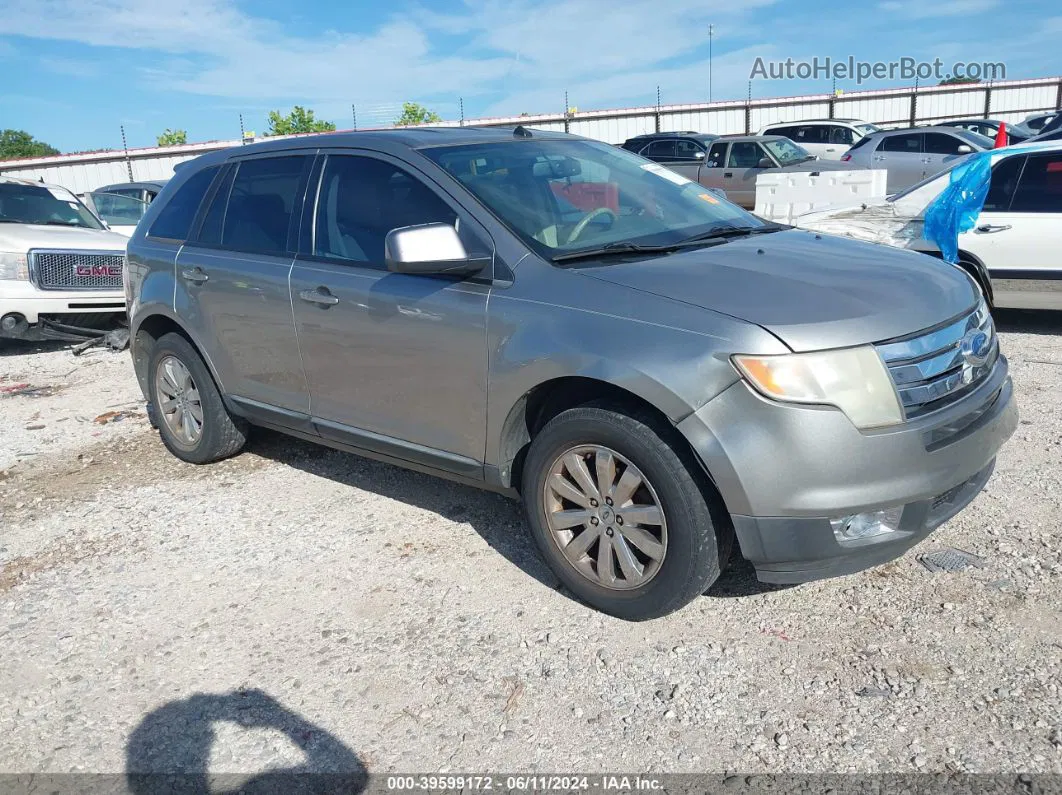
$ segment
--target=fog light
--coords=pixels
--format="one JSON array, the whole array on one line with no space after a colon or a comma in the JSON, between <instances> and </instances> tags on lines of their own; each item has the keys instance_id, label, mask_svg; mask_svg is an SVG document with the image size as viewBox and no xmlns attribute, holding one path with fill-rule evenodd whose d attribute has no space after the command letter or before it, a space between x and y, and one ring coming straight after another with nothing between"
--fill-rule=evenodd
<instances>
[{"instance_id":1,"label":"fog light","mask_svg":"<svg viewBox=\"0 0 1062 795\"><path fill-rule=\"evenodd\" d=\"M836 538L839 542L847 542L876 537L898 531L903 506L831 519L830 523Z\"/></svg>"}]
</instances>

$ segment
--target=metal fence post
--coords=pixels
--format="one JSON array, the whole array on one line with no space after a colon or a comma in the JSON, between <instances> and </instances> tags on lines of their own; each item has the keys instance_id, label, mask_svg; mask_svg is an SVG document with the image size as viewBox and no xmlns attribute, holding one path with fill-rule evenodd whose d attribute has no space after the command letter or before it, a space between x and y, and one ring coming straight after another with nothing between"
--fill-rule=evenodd
<instances>
[{"instance_id":1,"label":"metal fence post","mask_svg":"<svg viewBox=\"0 0 1062 795\"><path fill-rule=\"evenodd\" d=\"M984 114L984 118L987 119L991 117L991 102L992 92L991 81L986 86L985 91Z\"/></svg>"},{"instance_id":2,"label":"metal fence post","mask_svg":"<svg viewBox=\"0 0 1062 795\"><path fill-rule=\"evenodd\" d=\"M917 79L911 95L910 106L910 126L915 128L917 121L917 117L918 93L919 89Z\"/></svg>"},{"instance_id":3,"label":"metal fence post","mask_svg":"<svg viewBox=\"0 0 1062 795\"><path fill-rule=\"evenodd\" d=\"M660 85L657 85L655 117L655 133L661 133L661 121L660 110L661 98Z\"/></svg>"},{"instance_id":4,"label":"metal fence post","mask_svg":"<svg viewBox=\"0 0 1062 795\"><path fill-rule=\"evenodd\" d=\"M357 129L357 125L356 108L354 104L352 104L353 129L356 131Z\"/></svg>"},{"instance_id":5,"label":"metal fence post","mask_svg":"<svg viewBox=\"0 0 1062 795\"><path fill-rule=\"evenodd\" d=\"M1059 80L1056 98L1056 109L1062 109L1062 77Z\"/></svg>"},{"instance_id":6,"label":"metal fence post","mask_svg":"<svg viewBox=\"0 0 1062 795\"><path fill-rule=\"evenodd\" d=\"M127 169L129 179L130 183L134 181L133 172L129 155L128 150L126 136L124 129L124 125L120 125L121 134Z\"/></svg>"},{"instance_id":7,"label":"metal fence post","mask_svg":"<svg viewBox=\"0 0 1062 795\"><path fill-rule=\"evenodd\" d=\"M565 90L564 109L564 133L570 133L570 116L568 96L568 92Z\"/></svg>"},{"instance_id":8,"label":"metal fence post","mask_svg":"<svg viewBox=\"0 0 1062 795\"><path fill-rule=\"evenodd\" d=\"M747 97L745 109L745 135L751 135L751 88L752 84L750 79L748 86Z\"/></svg>"}]
</instances>

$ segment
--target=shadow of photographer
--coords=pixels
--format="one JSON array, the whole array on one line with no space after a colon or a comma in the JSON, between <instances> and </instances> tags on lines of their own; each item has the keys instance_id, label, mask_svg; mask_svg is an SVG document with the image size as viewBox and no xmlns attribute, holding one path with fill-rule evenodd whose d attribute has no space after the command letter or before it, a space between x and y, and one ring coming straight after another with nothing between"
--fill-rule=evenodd
<instances>
[{"instance_id":1,"label":"shadow of photographer","mask_svg":"<svg viewBox=\"0 0 1062 795\"><path fill-rule=\"evenodd\" d=\"M358 756L336 737L287 708L263 691L254 689L222 694L196 694L186 699L170 702L146 715L130 736L126 749L126 778L129 790L136 795L168 795L172 793L247 793L251 795L270 793L360 793L367 785L367 771ZM303 764L251 774L210 774L209 769L211 751L217 739L217 724L227 722L246 729L271 729L281 733L305 755Z\"/></svg>"}]
</instances>

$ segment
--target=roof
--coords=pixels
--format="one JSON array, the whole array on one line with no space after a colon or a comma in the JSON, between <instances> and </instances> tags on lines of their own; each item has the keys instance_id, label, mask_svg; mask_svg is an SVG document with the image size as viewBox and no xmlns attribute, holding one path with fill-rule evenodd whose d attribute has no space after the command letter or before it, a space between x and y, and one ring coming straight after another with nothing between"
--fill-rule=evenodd
<instances>
[{"instance_id":1,"label":"roof","mask_svg":"<svg viewBox=\"0 0 1062 795\"><path fill-rule=\"evenodd\" d=\"M720 136L720 140L724 140L730 142L788 140L785 136L777 135L745 135L730 135Z\"/></svg>"},{"instance_id":2,"label":"roof","mask_svg":"<svg viewBox=\"0 0 1062 795\"><path fill-rule=\"evenodd\" d=\"M956 131L954 127L949 126L931 125L933 126L915 127L907 127L881 130L868 134L868 137L890 137L897 134L902 134L915 132L919 133L926 132L939 132L953 135Z\"/></svg>"},{"instance_id":3,"label":"roof","mask_svg":"<svg viewBox=\"0 0 1062 795\"><path fill-rule=\"evenodd\" d=\"M63 186L51 183L46 183L42 181L3 175L0 175L0 184L16 184L46 188L54 188L63 190L69 192L69 190Z\"/></svg>"},{"instance_id":4,"label":"roof","mask_svg":"<svg viewBox=\"0 0 1062 795\"><path fill-rule=\"evenodd\" d=\"M845 118L810 118L788 121L777 121L765 126L775 127L780 125L793 126L814 123L840 123L856 125L857 124L869 124L861 119Z\"/></svg>"},{"instance_id":5,"label":"roof","mask_svg":"<svg viewBox=\"0 0 1062 795\"><path fill-rule=\"evenodd\" d=\"M133 188L150 188L161 189L166 184L167 180L148 180L144 181L140 181L110 184L96 189L96 192L105 192L116 189Z\"/></svg>"}]
</instances>

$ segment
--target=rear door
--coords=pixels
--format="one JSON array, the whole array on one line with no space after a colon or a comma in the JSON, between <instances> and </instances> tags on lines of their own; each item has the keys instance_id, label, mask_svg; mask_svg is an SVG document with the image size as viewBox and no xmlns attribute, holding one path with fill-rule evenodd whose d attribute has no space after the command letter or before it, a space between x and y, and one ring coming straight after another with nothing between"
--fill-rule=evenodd
<instances>
[{"instance_id":1,"label":"rear door","mask_svg":"<svg viewBox=\"0 0 1062 795\"><path fill-rule=\"evenodd\" d=\"M996 164L993 169L989 193L974 229L963 234L959 241L960 248L979 258L990 272L997 305L1004 307L1062 309L1062 151L1043 154L1012 156Z\"/></svg>"},{"instance_id":2,"label":"rear door","mask_svg":"<svg viewBox=\"0 0 1062 795\"><path fill-rule=\"evenodd\" d=\"M177 314L188 319L209 349L212 360L227 393L257 418L299 427L308 423L308 391L296 340L288 284L301 218L301 210L314 152L299 151L290 153L272 153L235 160L216 184L197 234L181 249L177 261L178 291Z\"/></svg>"},{"instance_id":3,"label":"rear door","mask_svg":"<svg viewBox=\"0 0 1062 795\"><path fill-rule=\"evenodd\" d=\"M910 186L921 180L925 169L924 156L922 152L924 133L912 132L883 137L879 142L877 149L871 158L871 168L887 169L887 191L891 194Z\"/></svg>"},{"instance_id":4,"label":"rear door","mask_svg":"<svg viewBox=\"0 0 1062 795\"><path fill-rule=\"evenodd\" d=\"M666 164L668 168L679 173L693 181L697 180L699 170L706 157L706 149L699 143L689 139L674 139L675 150L674 159Z\"/></svg>"},{"instance_id":5,"label":"rear door","mask_svg":"<svg viewBox=\"0 0 1062 795\"><path fill-rule=\"evenodd\" d=\"M489 276L468 278L390 273L384 262L384 239L391 229L425 223L455 224L469 254L492 256L493 244L482 226L432 182L407 164L380 153L342 151L326 152L315 187L316 218L306 222L313 235L305 235L291 278L291 298L311 395L311 412L316 429L325 437L406 460L479 478L485 449L487 356L486 341L486 306L491 287Z\"/></svg>"},{"instance_id":6,"label":"rear door","mask_svg":"<svg viewBox=\"0 0 1062 795\"><path fill-rule=\"evenodd\" d=\"M656 162L669 162L676 159L676 141L673 139L666 139L654 141L642 152L642 155Z\"/></svg>"},{"instance_id":7,"label":"rear door","mask_svg":"<svg viewBox=\"0 0 1062 795\"><path fill-rule=\"evenodd\" d=\"M723 173L723 186L729 200L747 209L752 209L755 205L756 181L758 176L766 170L759 165L764 158L771 160L760 144L754 141L739 141L732 143L727 160L727 167Z\"/></svg>"},{"instance_id":8,"label":"rear door","mask_svg":"<svg viewBox=\"0 0 1062 795\"><path fill-rule=\"evenodd\" d=\"M729 144L719 140L711 145L705 160L697 173L697 180L703 186L725 190L723 174L726 170L726 161Z\"/></svg>"},{"instance_id":9,"label":"rear door","mask_svg":"<svg viewBox=\"0 0 1062 795\"><path fill-rule=\"evenodd\" d=\"M835 160L839 161L842 156L856 142L856 134L852 129L835 123L835 125L826 125L827 142L820 157L827 160Z\"/></svg>"}]
</instances>

